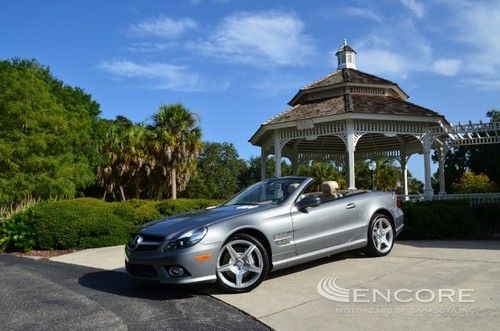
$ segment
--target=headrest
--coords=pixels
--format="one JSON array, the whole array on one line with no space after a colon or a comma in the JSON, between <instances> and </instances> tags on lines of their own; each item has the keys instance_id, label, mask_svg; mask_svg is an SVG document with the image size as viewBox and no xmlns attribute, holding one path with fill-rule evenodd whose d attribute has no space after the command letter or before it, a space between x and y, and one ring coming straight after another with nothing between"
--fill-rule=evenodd
<instances>
[{"instance_id":1,"label":"headrest","mask_svg":"<svg viewBox=\"0 0 500 331\"><path fill-rule=\"evenodd\" d=\"M339 187L338 183L335 181L326 181L321 184L321 192L325 195L329 196L334 194Z\"/></svg>"},{"instance_id":2,"label":"headrest","mask_svg":"<svg viewBox=\"0 0 500 331\"><path fill-rule=\"evenodd\" d=\"M287 188L288 194L292 194L299 185L299 183L291 183L293 184L289 184Z\"/></svg>"}]
</instances>

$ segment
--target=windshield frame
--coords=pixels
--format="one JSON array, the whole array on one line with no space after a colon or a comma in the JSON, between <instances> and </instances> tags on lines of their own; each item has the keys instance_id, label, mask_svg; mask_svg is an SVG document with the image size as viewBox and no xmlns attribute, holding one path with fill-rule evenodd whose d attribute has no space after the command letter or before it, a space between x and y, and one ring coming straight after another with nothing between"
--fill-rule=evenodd
<instances>
[{"instance_id":1,"label":"windshield frame","mask_svg":"<svg viewBox=\"0 0 500 331\"><path fill-rule=\"evenodd\" d=\"M261 181L253 184L242 190L229 199L220 205L221 206L253 205L257 206L268 205L280 205L290 201L295 201L297 197L302 192L303 188L309 184L312 178L308 177L296 176L290 176L288 177L272 178ZM254 202L250 201L247 202L243 201L237 201L244 197L248 194L254 191L256 187L258 187L272 183L278 182L281 181L294 181L299 184L295 190L291 193L283 198L266 200L260 203L257 201Z\"/></svg>"}]
</instances>

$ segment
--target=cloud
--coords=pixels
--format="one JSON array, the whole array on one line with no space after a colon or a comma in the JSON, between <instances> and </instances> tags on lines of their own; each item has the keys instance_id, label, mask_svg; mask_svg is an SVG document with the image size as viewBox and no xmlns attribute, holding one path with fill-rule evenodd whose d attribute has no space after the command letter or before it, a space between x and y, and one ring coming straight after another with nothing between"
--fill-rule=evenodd
<instances>
[{"instance_id":1,"label":"cloud","mask_svg":"<svg viewBox=\"0 0 500 331\"><path fill-rule=\"evenodd\" d=\"M414 14L417 18L421 18L423 17L425 13L425 9L423 5L416 0L399 0L402 4L414 13Z\"/></svg>"},{"instance_id":2,"label":"cloud","mask_svg":"<svg viewBox=\"0 0 500 331\"><path fill-rule=\"evenodd\" d=\"M345 13L350 16L353 17L365 18L376 22L382 22L382 17L378 14L372 10L366 8L356 7L347 7L343 9Z\"/></svg>"},{"instance_id":3,"label":"cloud","mask_svg":"<svg viewBox=\"0 0 500 331\"><path fill-rule=\"evenodd\" d=\"M127 60L115 60L111 61L104 61L100 63L99 67L103 70L111 74L116 77L123 78L145 79L151 83L150 88L178 91L185 91L187 92L204 90L206 86L203 81L197 73L189 72L188 67L159 62L144 63L142 64Z\"/></svg>"},{"instance_id":4,"label":"cloud","mask_svg":"<svg viewBox=\"0 0 500 331\"><path fill-rule=\"evenodd\" d=\"M446 76L455 76L459 70L461 65L461 60L457 59L438 59L433 63L433 67L434 71L441 75Z\"/></svg>"},{"instance_id":5,"label":"cloud","mask_svg":"<svg viewBox=\"0 0 500 331\"><path fill-rule=\"evenodd\" d=\"M207 40L189 44L192 48L208 56L212 56L230 62L258 66L274 66L301 65L305 63L308 57L314 53L313 40L304 33L304 23L293 14L278 12L253 13L243 12L226 17L213 34Z\"/></svg>"},{"instance_id":6,"label":"cloud","mask_svg":"<svg viewBox=\"0 0 500 331\"><path fill-rule=\"evenodd\" d=\"M358 63L362 63L366 71L379 74L386 74L388 73L404 79L407 75L409 67L408 61L404 56L392 51L379 48L369 49L370 48L359 51L359 58Z\"/></svg>"},{"instance_id":7,"label":"cloud","mask_svg":"<svg viewBox=\"0 0 500 331\"><path fill-rule=\"evenodd\" d=\"M454 21L457 32L455 35L457 41L464 43L470 47L470 51L465 57L465 61L468 71L481 74L487 76L498 76L500 73L500 40L499 36L500 26L500 2L496 1L486 2L476 2L463 1L459 2L449 2L449 9L455 14Z\"/></svg>"},{"instance_id":8,"label":"cloud","mask_svg":"<svg viewBox=\"0 0 500 331\"><path fill-rule=\"evenodd\" d=\"M174 47L178 44L174 42L150 42L147 41L143 42L133 43L125 49L135 52L143 52L147 53L160 52Z\"/></svg>"},{"instance_id":9,"label":"cloud","mask_svg":"<svg viewBox=\"0 0 500 331\"><path fill-rule=\"evenodd\" d=\"M473 86L482 90L491 91L500 91L500 79L492 79L485 78L481 79L464 79L460 81L460 82L464 84L464 85Z\"/></svg>"},{"instance_id":10,"label":"cloud","mask_svg":"<svg viewBox=\"0 0 500 331\"><path fill-rule=\"evenodd\" d=\"M193 20L189 18L173 19L164 16L160 16L160 17L133 24L129 28L130 34L138 36L149 36L168 39L174 39L178 37L184 33L190 30L196 29L197 23Z\"/></svg>"}]
</instances>

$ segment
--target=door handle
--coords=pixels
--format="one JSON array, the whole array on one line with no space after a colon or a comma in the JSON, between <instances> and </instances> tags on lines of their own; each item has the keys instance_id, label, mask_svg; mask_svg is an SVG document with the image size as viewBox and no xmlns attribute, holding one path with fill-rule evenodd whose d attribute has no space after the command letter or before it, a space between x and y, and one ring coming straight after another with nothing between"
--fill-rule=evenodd
<instances>
[{"instance_id":1,"label":"door handle","mask_svg":"<svg viewBox=\"0 0 500 331\"><path fill-rule=\"evenodd\" d=\"M356 207L355 203L350 203L346 205L346 209L351 209Z\"/></svg>"}]
</instances>

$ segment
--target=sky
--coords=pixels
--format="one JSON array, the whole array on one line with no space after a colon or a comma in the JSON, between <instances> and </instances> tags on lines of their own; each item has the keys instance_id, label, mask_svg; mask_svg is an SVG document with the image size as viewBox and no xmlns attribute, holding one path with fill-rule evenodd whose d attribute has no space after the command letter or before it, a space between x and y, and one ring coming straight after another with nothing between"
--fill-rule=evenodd
<instances>
[{"instance_id":1,"label":"sky","mask_svg":"<svg viewBox=\"0 0 500 331\"><path fill-rule=\"evenodd\" d=\"M103 117L108 118L123 115L137 122L147 122L161 104L180 102L199 115L204 141L232 142L244 159L261 154L259 149L247 141L263 121L288 108L287 103L301 87L336 70L335 52L345 39L357 52L357 69L397 82L410 97L409 101L440 112L452 123L485 120L486 110L500 107L500 1L437 0L331 1L323 0L293 1L250 0L90 1L49 1L4 0L0 4L0 58L34 58L51 69L54 75L68 84L81 87L100 103ZM422 156L411 157L409 169L418 178L424 177Z\"/></svg>"}]
</instances>

